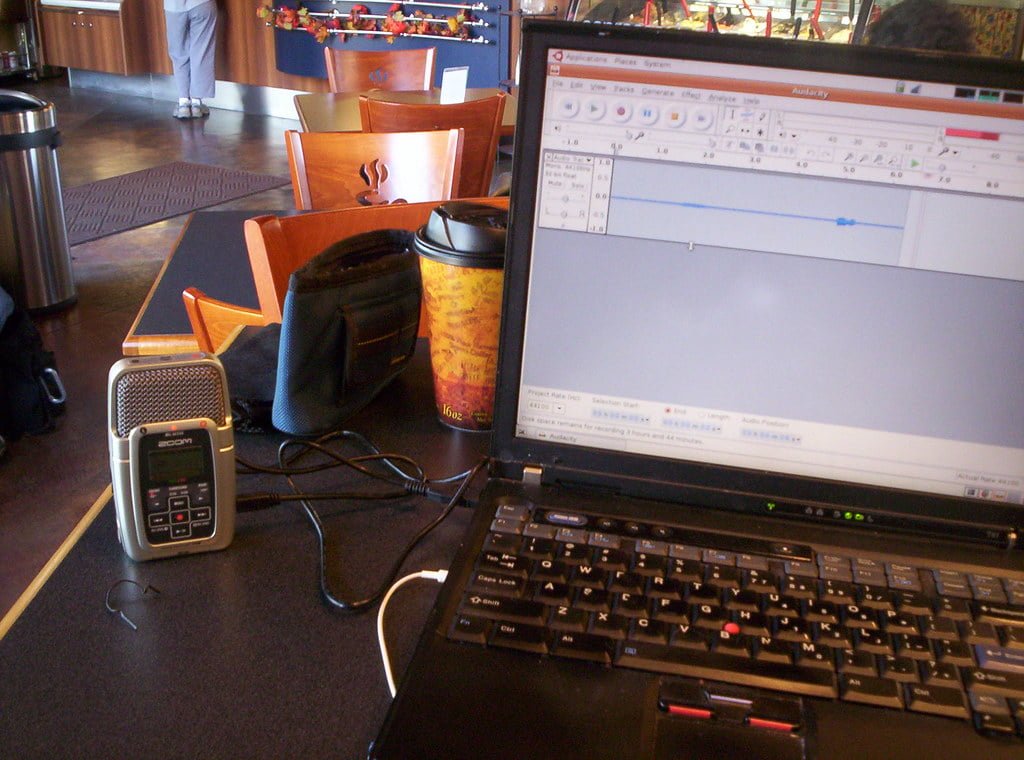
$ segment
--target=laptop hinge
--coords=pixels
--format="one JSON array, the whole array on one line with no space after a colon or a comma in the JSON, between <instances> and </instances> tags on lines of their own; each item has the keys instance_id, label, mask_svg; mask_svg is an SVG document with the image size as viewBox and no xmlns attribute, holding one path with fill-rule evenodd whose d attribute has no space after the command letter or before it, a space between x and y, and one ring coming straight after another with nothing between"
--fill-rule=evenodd
<instances>
[{"instance_id":1,"label":"laptop hinge","mask_svg":"<svg viewBox=\"0 0 1024 760\"><path fill-rule=\"evenodd\" d=\"M542 481L543 470L542 466L533 464L524 464L523 469L523 473L522 480L525 485L540 486Z\"/></svg>"}]
</instances>

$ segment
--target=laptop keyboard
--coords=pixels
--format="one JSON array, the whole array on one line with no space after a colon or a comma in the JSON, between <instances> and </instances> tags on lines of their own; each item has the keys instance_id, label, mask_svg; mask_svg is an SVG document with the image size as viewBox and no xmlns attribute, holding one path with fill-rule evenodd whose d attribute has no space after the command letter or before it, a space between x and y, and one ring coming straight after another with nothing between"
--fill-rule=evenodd
<instances>
[{"instance_id":1,"label":"laptop keyboard","mask_svg":"<svg viewBox=\"0 0 1024 760\"><path fill-rule=\"evenodd\" d=\"M500 505L448 633L452 640L642 670L971 720L980 732L1024 737L1024 581L842 555L814 554L806 547L729 537L511 503Z\"/></svg>"}]
</instances>

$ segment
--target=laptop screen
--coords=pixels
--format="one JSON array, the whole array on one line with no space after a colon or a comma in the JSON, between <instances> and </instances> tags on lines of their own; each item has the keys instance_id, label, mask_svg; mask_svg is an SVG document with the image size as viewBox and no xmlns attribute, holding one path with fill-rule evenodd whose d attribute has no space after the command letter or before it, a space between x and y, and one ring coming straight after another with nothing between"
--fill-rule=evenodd
<instances>
[{"instance_id":1,"label":"laptop screen","mask_svg":"<svg viewBox=\"0 0 1024 760\"><path fill-rule=\"evenodd\" d=\"M532 187L514 187L511 245L529 249L522 294L519 341L514 433L522 448L582 449L781 476L772 482L830 483L938 496L968 503L1024 504L1024 91L993 85L985 70L939 79L931 69L954 70L926 56L906 54L906 72L892 50L883 76L837 52L783 44L774 66L761 41L707 41L709 35L677 36L678 43L654 45L640 32L592 30L552 37L532 52L541 59L523 76L525 120L536 119L537 145L520 151ZM785 485L761 491L769 505ZM515 229L530 220L529 235Z\"/></svg>"}]
</instances>

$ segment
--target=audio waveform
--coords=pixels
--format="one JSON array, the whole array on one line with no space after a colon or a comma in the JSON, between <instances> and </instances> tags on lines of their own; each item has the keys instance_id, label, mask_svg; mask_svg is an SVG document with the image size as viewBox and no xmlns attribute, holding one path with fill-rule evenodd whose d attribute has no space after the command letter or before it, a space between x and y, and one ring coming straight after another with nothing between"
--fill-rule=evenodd
<instances>
[{"instance_id":1,"label":"audio waveform","mask_svg":"<svg viewBox=\"0 0 1024 760\"><path fill-rule=\"evenodd\" d=\"M762 209L733 207L702 203L691 201L676 201L628 196L613 195L610 199L620 201L630 201L697 209L793 219L807 221L822 222L844 227L852 227L856 226L896 230L903 230L903 225L888 224L858 220L854 218L841 216L831 217L773 211Z\"/></svg>"}]
</instances>

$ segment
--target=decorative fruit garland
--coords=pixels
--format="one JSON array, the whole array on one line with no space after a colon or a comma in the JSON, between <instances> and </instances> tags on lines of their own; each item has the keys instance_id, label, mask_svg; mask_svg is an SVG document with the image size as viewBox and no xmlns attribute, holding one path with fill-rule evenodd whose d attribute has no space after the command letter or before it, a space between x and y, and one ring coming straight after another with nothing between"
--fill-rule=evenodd
<instances>
[{"instance_id":1,"label":"decorative fruit garland","mask_svg":"<svg viewBox=\"0 0 1024 760\"><path fill-rule=\"evenodd\" d=\"M326 18L315 17L305 6L272 8L269 4L257 6L257 16L267 24L286 31L305 30L320 43L325 43L332 34L339 34L344 42L352 36L345 31L376 32L385 33L386 41L390 44L400 35L422 35L465 38L470 38L470 30L466 23L475 20L469 10L462 11L456 16L440 17L417 10L411 15L406 15L400 2L391 5L384 18L364 18L372 14L367 6L358 3L352 6L347 17L342 15L331 15ZM376 35L366 34L372 40Z\"/></svg>"}]
</instances>

